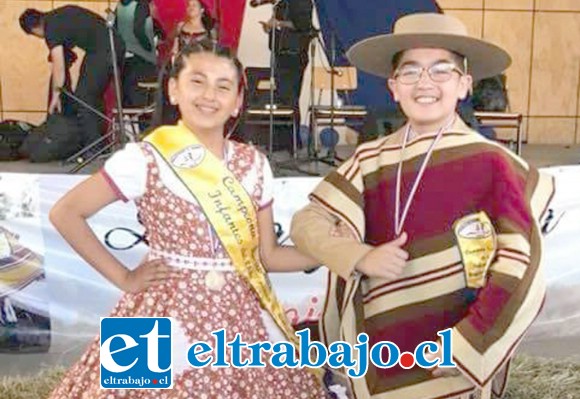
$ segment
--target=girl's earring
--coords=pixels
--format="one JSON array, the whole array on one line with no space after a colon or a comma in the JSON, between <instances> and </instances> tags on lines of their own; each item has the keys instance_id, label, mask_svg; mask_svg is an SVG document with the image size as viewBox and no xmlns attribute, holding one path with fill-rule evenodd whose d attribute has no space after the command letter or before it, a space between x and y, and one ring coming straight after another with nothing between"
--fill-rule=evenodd
<instances>
[{"instance_id":1,"label":"girl's earring","mask_svg":"<svg viewBox=\"0 0 580 399\"><path fill-rule=\"evenodd\" d=\"M170 104L172 105L176 105L176 99L173 97L171 97L170 100Z\"/></svg>"},{"instance_id":2,"label":"girl's earring","mask_svg":"<svg viewBox=\"0 0 580 399\"><path fill-rule=\"evenodd\" d=\"M232 114L233 117L237 117L239 113L239 109L236 109Z\"/></svg>"}]
</instances>

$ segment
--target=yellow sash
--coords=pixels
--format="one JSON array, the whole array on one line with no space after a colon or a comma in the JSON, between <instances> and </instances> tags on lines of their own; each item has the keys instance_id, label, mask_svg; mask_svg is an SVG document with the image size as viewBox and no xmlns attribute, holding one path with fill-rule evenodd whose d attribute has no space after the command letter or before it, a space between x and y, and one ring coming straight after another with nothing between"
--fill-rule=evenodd
<instances>
[{"instance_id":1,"label":"yellow sash","mask_svg":"<svg viewBox=\"0 0 580 399\"><path fill-rule=\"evenodd\" d=\"M263 308L268 311L288 340L297 346L297 338L294 334L294 330L286 318L284 310L272 290L266 271L259 258L259 234L256 211L250 197L241 184L214 154L206 150L193 133L181 122L176 126L167 126L158 128L144 139L156 148L199 203L231 259L235 269L251 287L259 299Z\"/></svg>"}]
</instances>

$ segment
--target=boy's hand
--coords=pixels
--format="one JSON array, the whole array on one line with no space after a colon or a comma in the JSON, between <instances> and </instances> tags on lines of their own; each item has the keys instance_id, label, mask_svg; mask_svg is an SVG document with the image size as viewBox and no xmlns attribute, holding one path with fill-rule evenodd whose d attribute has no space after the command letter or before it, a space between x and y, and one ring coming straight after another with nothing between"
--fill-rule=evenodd
<instances>
[{"instance_id":1,"label":"boy's hand","mask_svg":"<svg viewBox=\"0 0 580 399\"><path fill-rule=\"evenodd\" d=\"M408 252L402 249L407 241L407 233L403 232L400 236L392 241L376 247L365 255L356 265L355 269L364 274L371 277L381 278L390 281L396 280L402 273L409 256Z\"/></svg>"}]
</instances>

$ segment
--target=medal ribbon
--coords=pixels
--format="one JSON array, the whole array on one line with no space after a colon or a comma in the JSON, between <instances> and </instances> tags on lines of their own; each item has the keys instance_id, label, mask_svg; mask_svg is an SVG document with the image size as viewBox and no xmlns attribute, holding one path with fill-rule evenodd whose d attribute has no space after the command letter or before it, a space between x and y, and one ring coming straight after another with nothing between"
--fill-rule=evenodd
<instances>
[{"instance_id":1,"label":"medal ribbon","mask_svg":"<svg viewBox=\"0 0 580 399\"><path fill-rule=\"evenodd\" d=\"M396 237L400 236L412 202L429 160L436 145L442 136L443 132L449 128L454 123L454 117L449 124L445 125L439 129L428 150L423 159L421 166L412 186L408 197L404 207L402 215L400 214L401 192L402 168L404 160L404 154L406 146L411 129L411 125L409 122L406 128L401 149L401 154L397 170L395 200L395 231Z\"/></svg>"}]
</instances>

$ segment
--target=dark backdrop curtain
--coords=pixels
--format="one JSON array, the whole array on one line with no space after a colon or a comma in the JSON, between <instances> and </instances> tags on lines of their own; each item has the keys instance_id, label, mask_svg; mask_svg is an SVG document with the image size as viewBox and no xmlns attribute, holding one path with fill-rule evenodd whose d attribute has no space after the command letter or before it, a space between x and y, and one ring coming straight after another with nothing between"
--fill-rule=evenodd
<instances>
[{"instance_id":1,"label":"dark backdrop curtain","mask_svg":"<svg viewBox=\"0 0 580 399\"><path fill-rule=\"evenodd\" d=\"M330 61L330 45L332 36L335 35L336 65L347 65L348 63L344 55L347 49L356 42L364 38L380 34L391 33L395 20L404 15L419 12L442 12L435 0L313 0L317 10L320 22L320 27L324 40L327 45L327 55ZM358 88L352 98L354 103L367 106L370 110L379 110L391 108L395 108L394 103L387 89L385 80L359 71Z\"/></svg>"}]
</instances>

